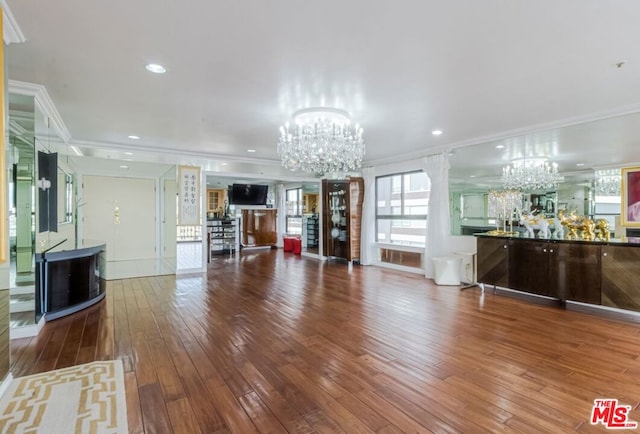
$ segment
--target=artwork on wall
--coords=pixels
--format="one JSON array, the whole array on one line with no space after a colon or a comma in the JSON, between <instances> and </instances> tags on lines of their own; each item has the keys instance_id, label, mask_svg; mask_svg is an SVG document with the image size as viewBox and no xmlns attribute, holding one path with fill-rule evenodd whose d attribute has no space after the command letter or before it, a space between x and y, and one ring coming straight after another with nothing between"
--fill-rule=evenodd
<instances>
[{"instance_id":1,"label":"artwork on wall","mask_svg":"<svg viewBox=\"0 0 640 434\"><path fill-rule=\"evenodd\" d=\"M200 168L192 166L179 166L178 171L179 195L178 218L178 225L197 225L201 224L200 217Z\"/></svg>"},{"instance_id":2,"label":"artwork on wall","mask_svg":"<svg viewBox=\"0 0 640 434\"><path fill-rule=\"evenodd\" d=\"M621 168L621 178L622 182L621 191L621 222L622 226L636 227L640 227L640 166L633 167Z\"/></svg>"}]
</instances>

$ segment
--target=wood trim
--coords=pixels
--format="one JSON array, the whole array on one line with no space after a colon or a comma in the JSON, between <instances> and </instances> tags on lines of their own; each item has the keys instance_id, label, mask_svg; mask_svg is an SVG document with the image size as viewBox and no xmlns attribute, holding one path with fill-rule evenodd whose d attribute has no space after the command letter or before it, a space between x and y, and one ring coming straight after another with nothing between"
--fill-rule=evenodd
<instances>
[{"instance_id":1,"label":"wood trim","mask_svg":"<svg viewBox=\"0 0 640 434\"><path fill-rule=\"evenodd\" d=\"M380 260L381 262L405 266L409 267L420 268L422 267L422 253L403 251L385 248L380 248Z\"/></svg>"}]
</instances>

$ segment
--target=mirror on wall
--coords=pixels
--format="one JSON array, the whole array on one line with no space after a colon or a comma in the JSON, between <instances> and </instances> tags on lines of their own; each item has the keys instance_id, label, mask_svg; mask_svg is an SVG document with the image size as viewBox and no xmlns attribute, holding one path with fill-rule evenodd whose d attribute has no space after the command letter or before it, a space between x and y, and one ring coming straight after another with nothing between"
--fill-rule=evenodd
<instances>
[{"instance_id":1,"label":"mirror on wall","mask_svg":"<svg viewBox=\"0 0 640 434\"><path fill-rule=\"evenodd\" d=\"M450 150L449 158L450 196L452 230L454 234L464 233L465 226L491 227L489 214L480 218L476 214L465 212L464 205L483 203L478 195L487 194L491 190L503 190L502 175L506 171L508 175L514 173L518 162L524 164L527 159L531 165L537 160L557 169L557 174L564 178L556 187L545 190L523 191L527 203L522 205L526 209L556 216L559 210L593 218L603 218L609 221L617 237L626 236L627 229L619 225L621 204L620 179L620 168L640 165L640 147L636 146L640 134L640 111L589 121L572 123L567 125L510 137L504 137ZM472 207L472 211L480 209Z\"/></svg>"},{"instance_id":2,"label":"mirror on wall","mask_svg":"<svg viewBox=\"0 0 640 434\"><path fill-rule=\"evenodd\" d=\"M303 183L302 186L302 243L304 251L311 254L319 254L319 240L320 204L319 193L320 187L319 183Z\"/></svg>"},{"instance_id":3,"label":"mirror on wall","mask_svg":"<svg viewBox=\"0 0 640 434\"><path fill-rule=\"evenodd\" d=\"M9 184L9 233L10 255L10 325L15 328L35 324L35 264L34 260L35 246L35 172L36 168L35 157L35 126L36 122L34 97L9 93L9 138L8 142Z\"/></svg>"},{"instance_id":4,"label":"mirror on wall","mask_svg":"<svg viewBox=\"0 0 640 434\"><path fill-rule=\"evenodd\" d=\"M57 241L65 239L72 245L75 241L73 172L64 155L59 158L51 148L51 144L59 141L58 136L50 126L48 117L41 109L34 96L9 92L8 137L9 205L10 283L10 324L13 328L34 326L35 320L35 253L53 239ZM55 188L54 194L49 194L48 209L54 208L50 215L55 217L55 221L50 220L47 225L52 231L38 232L41 221L38 214L41 209L38 202L46 188L38 188L37 181L40 170L37 155L56 157L50 159L53 163L48 176L51 188Z\"/></svg>"},{"instance_id":5,"label":"mirror on wall","mask_svg":"<svg viewBox=\"0 0 640 434\"><path fill-rule=\"evenodd\" d=\"M66 170L59 166L57 176L57 187L58 191L57 198L58 198L57 205L58 213L57 211L58 223L60 225L73 223L73 178L72 174L66 171Z\"/></svg>"},{"instance_id":6,"label":"mirror on wall","mask_svg":"<svg viewBox=\"0 0 640 434\"><path fill-rule=\"evenodd\" d=\"M619 186L606 190L597 188L598 180L597 171L585 170L564 175L564 180L552 189L529 191L523 191L522 210L535 215L543 214L549 218L556 217L561 210L564 214L573 213L595 219L607 219L611 229L615 236L617 226L617 236L622 236L624 231L619 227L620 205ZM453 235L471 235L496 229L498 222L495 216L491 215L488 205L489 192L493 190L503 190L500 178L487 176L463 181L453 178L450 182L450 197L451 231ZM607 169L611 171L619 173L619 169ZM458 153L466 152L462 148ZM472 148L468 152L475 152Z\"/></svg>"}]
</instances>

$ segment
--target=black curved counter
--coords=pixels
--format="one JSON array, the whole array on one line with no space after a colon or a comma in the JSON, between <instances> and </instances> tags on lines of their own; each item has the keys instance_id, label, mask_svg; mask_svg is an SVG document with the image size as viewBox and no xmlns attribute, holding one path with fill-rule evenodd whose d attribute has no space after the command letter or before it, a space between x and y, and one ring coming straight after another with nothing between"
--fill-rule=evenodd
<instances>
[{"instance_id":1,"label":"black curved counter","mask_svg":"<svg viewBox=\"0 0 640 434\"><path fill-rule=\"evenodd\" d=\"M48 321L73 313L88 307L98 302L104 298L105 281L101 276L104 269L104 254L106 246L104 242L85 240L81 245L65 247L66 241L62 241L35 255L36 271L36 322L43 316Z\"/></svg>"}]
</instances>

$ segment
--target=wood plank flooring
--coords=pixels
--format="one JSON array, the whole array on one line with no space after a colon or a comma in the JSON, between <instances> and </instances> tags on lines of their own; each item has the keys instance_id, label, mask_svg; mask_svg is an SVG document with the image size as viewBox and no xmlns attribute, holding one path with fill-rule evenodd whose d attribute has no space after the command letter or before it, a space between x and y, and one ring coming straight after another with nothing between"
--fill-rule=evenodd
<instances>
[{"instance_id":1,"label":"wood plank flooring","mask_svg":"<svg viewBox=\"0 0 640 434\"><path fill-rule=\"evenodd\" d=\"M602 425L592 426L589 422L594 398L614 398L632 407L630 418L640 422L640 326L534 304L472 289L461 292L457 287L437 286L421 276L357 265L350 274L346 265L316 260L278 251L263 251L215 259L206 275L149 277L108 282L106 300L78 314L48 323L37 338L12 341L12 372L15 377L96 360L120 358L124 363L130 433L322 433L523 432L527 433L604 432Z\"/></svg>"}]
</instances>

